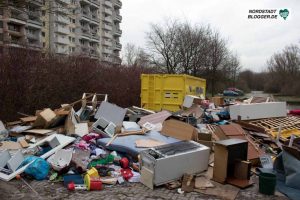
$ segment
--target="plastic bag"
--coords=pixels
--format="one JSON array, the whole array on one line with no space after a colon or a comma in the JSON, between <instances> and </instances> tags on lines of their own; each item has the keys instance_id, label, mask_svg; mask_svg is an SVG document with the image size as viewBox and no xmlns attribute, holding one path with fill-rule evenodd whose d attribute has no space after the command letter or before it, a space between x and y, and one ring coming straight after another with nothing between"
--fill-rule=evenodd
<instances>
[{"instance_id":1,"label":"plastic bag","mask_svg":"<svg viewBox=\"0 0 300 200\"><path fill-rule=\"evenodd\" d=\"M33 177L37 180L42 180L46 178L49 172L50 168L50 166L47 161L39 157L33 156L30 156L26 157L22 164L23 167L29 163L31 163L25 170L24 172L29 175Z\"/></svg>"}]
</instances>

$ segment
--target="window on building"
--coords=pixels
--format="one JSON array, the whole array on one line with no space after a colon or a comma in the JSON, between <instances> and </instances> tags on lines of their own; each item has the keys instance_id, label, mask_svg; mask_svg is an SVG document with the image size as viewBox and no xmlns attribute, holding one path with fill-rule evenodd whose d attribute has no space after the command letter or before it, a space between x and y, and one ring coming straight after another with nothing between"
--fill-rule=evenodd
<instances>
[{"instance_id":1,"label":"window on building","mask_svg":"<svg viewBox=\"0 0 300 200\"><path fill-rule=\"evenodd\" d=\"M0 33L0 41L3 41L3 33Z\"/></svg>"},{"instance_id":2,"label":"window on building","mask_svg":"<svg viewBox=\"0 0 300 200\"><path fill-rule=\"evenodd\" d=\"M75 23L75 19L73 19L73 23Z\"/></svg>"},{"instance_id":3,"label":"window on building","mask_svg":"<svg viewBox=\"0 0 300 200\"><path fill-rule=\"evenodd\" d=\"M45 37L45 32L42 32L42 36Z\"/></svg>"},{"instance_id":4,"label":"window on building","mask_svg":"<svg viewBox=\"0 0 300 200\"><path fill-rule=\"evenodd\" d=\"M45 27L45 22L43 22L43 27Z\"/></svg>"},{"instance_id":5,"label":"window on building","mask_svg":"<svg viewBox=\"0 0 300 200\"><path fill-rule=\"evenodd\" d=\"M3 28L3 23L4 22L0 21L0 28Z\"/></svg>"},{"instance_id":6,"label":"window on building","mask_svg":"<svg viewBox=\"0 0 300 200\"><path fill-rule=\"evenodd\" d=\"M43 47L47 46L46 45L44 41L43 43Z\"/></svg>"},{"instance_id":7,"label":"window on building","mask_svg":"<svg viewBox=\"0 0 300 200\"><path fill-rule=\"evenodd\" d=\"M42 10L42 14L44 17L46 13L45 10Z\"/></svg>"}]
</instances>

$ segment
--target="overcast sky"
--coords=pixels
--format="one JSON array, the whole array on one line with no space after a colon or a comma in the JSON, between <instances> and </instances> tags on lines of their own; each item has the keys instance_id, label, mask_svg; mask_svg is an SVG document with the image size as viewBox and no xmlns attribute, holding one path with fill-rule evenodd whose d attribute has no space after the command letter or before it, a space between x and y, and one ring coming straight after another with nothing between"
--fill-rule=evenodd
<instances>
[{"instance_id":1,"label":"overcast sky","mask_svg":"<svg viewBox=\"0 0 300 200\"><path fill-rule=\"evenodd\" d=\"M150 23L162 23L164 19L168 17L185 20L199 24L208 24L220 31L223 37L228 40L230 49L238 54L244 69L251 69L255 71L261 71L265 66L266 61L274 52L278 52L285 46L293 43L300 44L300 0L204 0L121 0L123 4L121 11L123 18L121 25L123 32L121 39L124 48L126 43L132 43L145 49L146 42L146 32L148 32L150 27ZM279 10L286 8L291 12L286 20L280 19L253 19L251 20L247 18L250 9L277 9L277 15Z\"/></svg>"}]
</instances>

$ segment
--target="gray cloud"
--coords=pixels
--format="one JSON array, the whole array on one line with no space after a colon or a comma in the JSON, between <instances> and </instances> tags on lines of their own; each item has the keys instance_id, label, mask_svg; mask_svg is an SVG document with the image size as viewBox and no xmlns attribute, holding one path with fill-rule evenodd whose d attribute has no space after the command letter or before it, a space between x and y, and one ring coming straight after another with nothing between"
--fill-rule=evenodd
<instances>
[{"instance_id":1,"label":"gray cloud","mask_svg":"<svg viewBox=\"0 0 300 200\"><path fill-rule=\"evenodd\" d=\"M294 0L238 0L187 0L183 1L175 0L122 0L123 6L121 12L123 19L121 26L123 30L123 35L121 39L123 44L132 43L142 47L146 46L145 34L149 29L149 23L160 23L167 17L176 18L189 21L193 23L202 24L209 24L221 32L224 38L228 39L229 46L232 51L237 52L240 57L244 69L251 69L255 71L261 71L265 66L266 61L272 54L281 50L287 45L294 43L300 44L300 12L300 0ZM260 19L251 20L247 18L249 9L282 9L285 8L289 9L290 13L286 21L281 18L275 20L269 19L264 20Z\"/></svg>"}]
</instances>

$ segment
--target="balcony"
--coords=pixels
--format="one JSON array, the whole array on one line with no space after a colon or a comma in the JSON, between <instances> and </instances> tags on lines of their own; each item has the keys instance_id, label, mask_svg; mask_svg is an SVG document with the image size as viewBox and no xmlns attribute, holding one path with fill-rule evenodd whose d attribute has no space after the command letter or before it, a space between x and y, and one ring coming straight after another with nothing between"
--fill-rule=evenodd
<instances>
[{"instance_id":1,"label":"balcony","mask_svg":"<svg viewBox=\"0 0 300 200\"><path fill-rule=\"evenodd\" d=\"M57 26L59 27L55 27L54 31L55 29L55 33L56 32L63 34L69 34L70 32L69 28L65 27Z\"/></svg>"},{"instance_id":2,"label":"balcony","mask_svg":"<svg viewBox=\"0 0 300 200\"><path fill-rule=\"evenodd\" d=\"M21 32L21 30L17 28L14 28L8 27L8 33L13 36L20 37L24 36L23 35Z\"/></svg>"},{"instance_id":3,"label":"balcony","mask_svg":"<svg viewBox=\"0 0 300 200\"><path fill-rule=\"evenodd\" d=\"M100 6L100 1L98 0L89 0L90 2L97 5L97 7Z\"/></svg>"},{"instance_id":4,"label":"balcony","mask_svg":"<svg viewBox=\"0 0 300 200\"><path fill-rule=\"evenodd\" d=\"M33 40L39 40L40 39L39 34L30 32L26 32L28 33L26 35L28 39Z\"/></svg>"},{"instance_id":5,"label":"balcony","mask_svg":"<svg viewBox=\"0 0 300 200\"><path fill-rule=\"evenodd\" d=\"M112 15L112 10L107 8L104 8L104 13L110 15Z\"/></svg>"},{"instance_id":6,"label":"balcony","mask_svg":"<svg viewBox=\"0 0 300 200\"><path fill-rule=\"evenodd\" d=\"M27 24L28 26L32 26L32 25L37 28L36 26L39 26L40 29L42 26L42 21L38 19L39 20L32 20L30 19L26 22L29 22Z\"/></svg>"},{"instance_id":7,"label":"balcony","mask_svg":"<svg viewBox=\"0 0 300 200\"><path fill-rule=\"evenodd\" d=\"M119 0L114 0L114 7L120 9L122 6L122 2Z\"/></svg>"},{"instance_id":8,"label":"balcony","mask_svg":"<svg viewBox=\"0 0 300 200\"><path fill-rule=\"evenodd\" d=\"M103 37L106 38L112 38L112 34L108 32L103 32Z\"/></svg>"},{"instance_id":9,"label":"balcony","mask_svg":"<svg viewBox=\"0 0 300 200\"><path fill-rule=\"evenodd\" d=\"M41 15L39 11L29 11L28 13L29 17L40 18L41 16Z\"/></svg>"},{"instance_id":10,"label":"balcony","mask_svg":"<svg viewBox=\"0 0 300 200\"><path fill-rule=\"evenodd\" d=\"M106 0L104 2L104 4L105 6L111 8L113 7L112 3L110 1Z\"/></svg>"},{"instance_id":11,"label":"balcony","mask_svg":"<svg viewBox=\"0 0 300 200\"><path fill-rule=\"evenodd\" d=\"M62 7L61 5L56 4L55 3L54 8L56 11L57 12L62 14L67 15L70 13L68 9L66 7Z\"/></svg>"},{"instance_id":12,"label":"balcony","mask_svg":"<svg viewBox=\"0 0 300 200\"><path fill-rule=\"evenodd\" d=\"M87 54L89 54L90 49L89 46L85 45L82 45L81 48L81 52Z\"/></svg>"},{"instance_id":13,"label":"balcony","mask_svg":"<svg viewBox=\"0 0 300 200\"><path fill-rule=\"evenodd\" d=\"M55 42L61 44L65 45L69 45L70 43L70 42L68 38L69 37L58 37L60 36L56 37Z\"/></svg>"},{"instance_id":14,"label":"balcony","mask_svg":"<svg viewBox=\"0 0 300 200\"><path fill-rule=\"evenodd\" d=\"M118 29L116 29L114 33L115 36L121 36L122 34L122 30Z\"/></svg>"},{"instance_id":15,"label":"balcony","mask_svg":"<svg viewBox=\"0 0 300 200\"><path fill-rule=\"evenodd\" d=\"M13 21L20 24L26 24L26 19L27 21L28 17L25 13L20 13L13 11L12 11L10 15L10 19L11 17L10 21Z\"/></svg>"},{"instance_id":16,"label":"balcony","mask_svg":"<svg viewBox=\"0 0 300 200\"><path fill-rule=\"evenodd\" d=\"M101 60L105 62L112 62L112 58L108 57L104 55L103 56Z\"/></svg>"},{"instance_id":17,"label":"balcony","mask_svg":"<svg viewBox=\"0 0 300 200\"><path fill-rule=\"evenodd\" d=\"M116 14L115 17L114 21L121 22L122 20L122 16L118 14Z\"/></svg>"},{"instance_id":18,"label":"balcony","mask_svg":"<svg viewBox=\"0 0 300 200\"><path fill-rule=\"evenodd\" d=\"M67 55L69 52L67 48L64 48L59 46L59 47L56 48L56 53L61 54Z\"/></svg>"},{"instance_id":19,"label":"balcony","mask_svg":"<svg viewBox=\"0 0 300 200\"><path fill-rule=\"evenodd\" d=\"M113 21L111 17L105 17L104 20L104 22L113 23Z\"/></svg>"},{"instance_id":20,"label":"balcony","mask_svg":"<svg viewBox=\"0 0 300 200\"><path fill-rule=\"evenodd\" d=\"M107 24L104 24L103 27L104 30L112 31L112 26Z\"/></svg>"},{"instance_id":21,"label":"balcony","mask_svg":"<svg viewBox=\"0 0 300 200\"><path fill-rule=\"evenodd\" d=\"M43 4L43 1L41 0L31 0L30 3L33 4L40 6L44 5Z\"/></svg>"},{"instance_id":22,"label":"balcony","mask_svg":"<svg viewBox=\"0 0 300 200\"><path fill-rule=\"evenodd\" d=\"M112 50L108 48L103 48L103 53L108 54L112 54Z\"/></svg>"},{"instance_id":23,"label":"balcony","mask_svg":"<svg viewBox=\"0 0 300 200\"><path fill-rule=\"evenodd\" d=\"M121 51L122 49L122 45L120 43L116 42L115 44L115 48L114 46L115 50L117 50Z\"/></svg>"},{"instance_id":24,"label":"balcony","mask_svg":"<svg viewBox=\"0 0 300 200\"><path fill-rule=\"evenodd\" d=\"M90 19L91 17L91 16L89 12L90 11L86 11L84 9L81 13L83 17Z\"/></svg>"},{"instance_id":25,"label":"balcony","mask_svg":"<svg viewBox=\"0 0 300 200\"><path fill-rule=\"evenodd\" d=\"M56 0L58 1L65 4L70 4L71 2L71 0Z\"/></svg>"},{"instance_id":26,"label":"balcony","mask_svg":"<svg viewBox=\"0 0 300 200\"><path fill-rule=\"evenodd\" d=\"M107 46L111 47L112 46L112 42L107 40L103 40L102 44L105 46Z\"/></svg>"},{"instance_id":27,"label":"balcony","mask_svg":"<svg viewBox=\"0 0 300 200\"><path fill-rule=\"evenodd\" d=\"M91 17L92 20L97 22L98 24L100 21L100 19L98 15L96 14L92 14Z\"/></svg>"},{"instance_id":28,"label":"balcony","mask_svg":"<svg viewBox=\"0 0 300 200\"><path fill-rule=\"evenodd\" d=\"M60 15L58 15L55 17L55 21L61 23L65 24L69 24L70 22L68 18Z\"/></svg>"},{"instance_id":29,"label":"balcony","mask_svg":"<svg viewBox=\"0 0 300 200\"><path fill-rule=\"evenodd\" d=\"M83 28L81 29L82 33L82 36L88 37L89 38L90 37L90 33L89 29L85 28Z\"/></svg>"}]
</instances>

